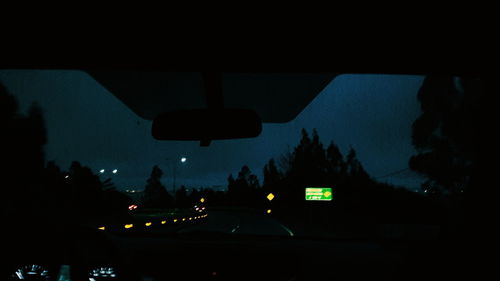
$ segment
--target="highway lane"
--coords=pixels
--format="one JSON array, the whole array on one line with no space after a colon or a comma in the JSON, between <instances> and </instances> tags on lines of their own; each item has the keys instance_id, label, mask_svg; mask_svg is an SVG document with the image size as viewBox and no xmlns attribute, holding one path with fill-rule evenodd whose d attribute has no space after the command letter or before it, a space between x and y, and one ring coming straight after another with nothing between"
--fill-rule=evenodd
<instances>
[{"instance_id":1,"label":"highway lane","mask_svg":"<svg viewBox=\"0 0 500 281\"><path fill-rule=\"evenodd\" d=\"M262 235L294 236L294 232L288 227L284 225L266 213L260 214L252 212L240 211L224 211L214 210L208 212L209 215L204 223L184 227L177 232L182 233L197 231L209 231L239 234Z\"/></svg>"}]
</instances>

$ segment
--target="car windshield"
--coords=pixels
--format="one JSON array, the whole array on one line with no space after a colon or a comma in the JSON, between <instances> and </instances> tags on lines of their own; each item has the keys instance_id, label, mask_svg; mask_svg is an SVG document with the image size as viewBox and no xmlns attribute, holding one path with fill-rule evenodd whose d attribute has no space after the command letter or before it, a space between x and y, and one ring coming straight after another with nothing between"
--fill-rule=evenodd
<instances>
[{"instance_id":1,"label":"car windshield","mask_svg":"<svg viewBox=\"0 0 500 281\"><path fill-rule=\"evenodd\" d=\"M451 215L458 216L462 198L468 192L476 146L471 138L475 126L463 121L474 114L474 98L478 88L476 78L445 76L363 74L342 74L332 78L292 120L282 123L263 123L261 134L255 138L212 141L208 147L194 141L159 141L151 136L152 121L141 117L124 102L85 71L69 70L0 70L0 101L3 138L2 152L4 177L9 184L4 187L2 209L20 221L32 220L52 225L75 224L111 233L225 233L229 235L260 235L286 237L368 237L430 239L436 238Z\"/></svg>"}]
</instances>

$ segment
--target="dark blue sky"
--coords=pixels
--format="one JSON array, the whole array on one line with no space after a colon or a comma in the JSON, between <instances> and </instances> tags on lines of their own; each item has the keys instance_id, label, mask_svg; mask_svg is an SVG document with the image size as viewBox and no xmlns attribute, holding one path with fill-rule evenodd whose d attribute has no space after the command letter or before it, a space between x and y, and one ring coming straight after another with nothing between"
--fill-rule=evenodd
<instances>
[{"instance_id":1,"label":"dark blue sky","mask_svg":"<svg viewBox=\"0 0 500 281\"><path fill-rule=\"evenodd\" d=\"M200 147L198 142L155 141L150 134L151 122L140 118L87 74L79 71L31 70L1 70L0 80L19 101L21 109L24 113L32 102L37 101L44 111L48 132L48 144L46 148L46 160L53 160L65 170L74 159L96 170L105 169L120 188L125 189L143 187L153 165L158 164L165 172L163 183L170 188L172 184L171 167L165 158L188 157L187 162L178 166L177 185L200 186L225 185L229 173L237 174L242 165L247 165L262 179L262 167L272 157L277 157L289 147L293 148L299 141L301 127L309 131L316 127L325 146L333 139L345 155L350 145L356 149L358 157L371 176L378 177L408 167L408 159L415 152L411 144L411 123L421 114L416 96L423 79L419 76L387 75L342 75L335 78L293 121L282 124L264 124L262 135L254 139L215 141L208 147ZM413 188L417 188L422 180L409 171L401 174L381 179L388 182ZM114 168L120 170L115 176L109 173Z\"/></svg>"}]
</instances>

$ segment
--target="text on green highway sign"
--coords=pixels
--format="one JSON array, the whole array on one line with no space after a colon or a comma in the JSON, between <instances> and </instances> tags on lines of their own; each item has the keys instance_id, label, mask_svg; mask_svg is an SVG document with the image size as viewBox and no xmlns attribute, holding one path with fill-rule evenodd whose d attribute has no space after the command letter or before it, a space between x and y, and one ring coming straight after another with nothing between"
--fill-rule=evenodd
<instances>
[{"instance_id":1,"label":"text on green highway sign","mask_svg":"<svg viewBox=\"0 0 500 281\"><path fill-rule=\"evenodd\" d=\"M307 187L305 191L305 200L308 201L331 201L332 199L332 188L320 187Z\"/></svg>"}]
</instances>

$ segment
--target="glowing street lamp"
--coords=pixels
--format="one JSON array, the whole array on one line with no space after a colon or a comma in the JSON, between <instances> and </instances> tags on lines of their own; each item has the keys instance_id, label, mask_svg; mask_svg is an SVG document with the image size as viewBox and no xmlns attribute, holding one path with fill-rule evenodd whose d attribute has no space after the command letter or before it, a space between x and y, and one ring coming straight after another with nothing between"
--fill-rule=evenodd
<instances>
[{"instance_id":1,"label":"glowing street lamp","mask_svg":"<svg viewBox=\"0 0 500 281\"><path fill-rule=\"evenodd\" d=\"M99 171L101 174L105 172L105 169L102 169Z\"/></svg>"},{"instance_id":2,"label":"glowing street lamp","mask_svg":"<svg viewBox=\"0 0 500 281\"><path fill-rule=\"evenodd\" d=\"M115 169L111 172L114 174L116 174L118 170L116 169Z\"/></svg>"}]
</instances>

